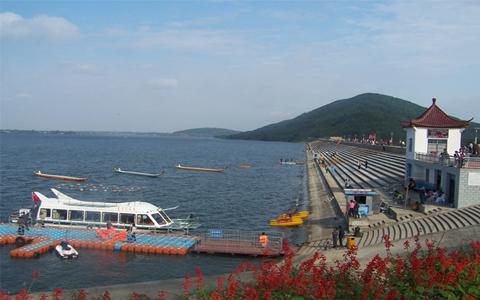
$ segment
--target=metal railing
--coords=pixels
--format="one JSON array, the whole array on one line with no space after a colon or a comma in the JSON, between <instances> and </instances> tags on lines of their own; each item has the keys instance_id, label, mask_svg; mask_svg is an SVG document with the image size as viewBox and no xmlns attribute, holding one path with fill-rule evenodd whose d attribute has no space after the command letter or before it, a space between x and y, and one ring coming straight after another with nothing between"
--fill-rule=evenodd
<instances>
[{"instance_id":1,"label":"metal railing","mask_svg":"<svg viewBox=\"0 0 480 300\"><path fill-rule=\"evenodd\" d=\"M225 249L236 249L240 254L243 248L247 252L257 249L274 253L281 253L283 245L283 234L278 232L264 232L268 237L268 244L264 247L260 241L260 236L263 232L255 231L250 231L226 229L210 229L200 232L196 232L195 235L200 238L200 244L197 246L209 248L213 250L218 249L218 250Z\"/></svg>"},{"instance_id":2,"label":"metal railing","mask_svg":"<svg viewBox=\"0 0 480 300\"><path fill-rule=\"evenodd\" d=\"M440 155L420 153L415 153L415 160L431 163L440 164L445 166L463 168L480 168L480 157L471 157L457 158L453 156Z\"/></svg>"}]
</instances>

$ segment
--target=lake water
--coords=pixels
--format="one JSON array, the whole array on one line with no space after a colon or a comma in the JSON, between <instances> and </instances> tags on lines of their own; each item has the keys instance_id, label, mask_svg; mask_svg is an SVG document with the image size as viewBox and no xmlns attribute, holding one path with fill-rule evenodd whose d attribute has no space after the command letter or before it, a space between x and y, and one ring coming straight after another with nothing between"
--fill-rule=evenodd
<instances>
[{"instance_id":1,"label":"lake water","mask_svg":"<svg viewBox=\"0 0 480 300\"><path fill-rule=\"evenodd\" d=\"M305 180L305 166L288 166L277 164L280 158L304 160L304 144L177 137L106 136L17 133L0 133L0 217L4 220L12 211L31 206L31 191L37 191L53 197L48 188L54 187L65 193L81 200L96 200L118 202L137 200L145 201L164 208L180 205L178 209L168 212L172 218L185 217L191 213L200 218L203 228L239 229L264 231L271 230L282 231L294 243L302 241L304 233L301 229L275 229L269 227L268 220L287 210L298 199L302 208L308 207ZM28 260L10 259L8 254L13 246L2 246L0 250L0 288L6 291L16 292L30 283L32 271L39 271L41 275L32 290L50 290L57 287L65 289L184 277L186 273L193 274L195 267L200 267L206 276L233 271L241 262L253 258L194 254L185 256L153 256L128 253L116 253L80 249L80 259L71 261L62 261L52 254L45 254L41 258ZM86 183L75 183L37 178L32 173L33 169L47 173L74 176L89 176ZM111 170L117 166L123 169L155 173L165 169L165 175L158 178L150 178L116 174ZM173 167L177 164L213 168L226 168L225 173L199 173L177 170ZM250 169L238 168L242 164L249 164L255 167Z\"/></svg>"}]
</instances>

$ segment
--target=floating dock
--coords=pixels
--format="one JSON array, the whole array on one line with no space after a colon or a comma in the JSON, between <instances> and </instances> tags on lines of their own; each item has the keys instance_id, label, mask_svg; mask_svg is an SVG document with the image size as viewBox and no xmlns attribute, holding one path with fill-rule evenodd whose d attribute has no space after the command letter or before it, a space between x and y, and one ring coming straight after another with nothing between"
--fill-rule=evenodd
<instances>
[{"instance_id":1,"label":"floating dock","mask_svg":"<svg viewBox=\"0 0 480 300\"><path fill-rule=\"evenodd\" d=\"M135 233L135 240L119 240L117 234L110 238L104 239L97 237L97 229L38 227L34 227L24 231L22 235L18 234L19 226L11 224L0 224L0 245L15 244L20 247L10 250L10 257L15 258L35 258L47 252L62 241L66 241L75 248L97 249L108 251L122 251L147 254L180 255L185 255L190 252L203 253L260 256L277 256L282 255L283 236L279 233L268 233L269 241L266 246L262 246L259 241L259 232L249 232L234 230L225 230L213 229L197 235L159 234Z\"/></svg>"},{"instance_id":2,"label":"floating dock","mask_svg":"<svg viewBox=\"0 0 480 300\"><path fill-rule=\"evenodd\" d=\"M273 232L266 233L268 237L268 242L266 246L262 246L259 240L260 232L251 231L229 230L212 229L203 234L199 235L199 242L190 249L191 252L213 254L249 255L250 256L278 256L283 255L283 236L281 233Z\"/></svg>"},{"instance_id":3,"label":"floating dock","mask_svg":"<svg viewBox=\"0 0 480 300\"><path fill-rule=\"evenodd\" d=\"M188 253L188 250L198 242L198 238L193 236L185 236L170 234L153 235L149 234L135 234L135 240L131 242L121 241L114 237L109 239L103 239L96 236L98 230L71 228L49 228L35 227L25 231L24 235L18 235L18 226L10 225L0 225L0 245L18 243L19 238L21 243L27 242L26 245L15 249L10 252L10 257L27 258L36 257L48 251L50 246L57 245L60 241L65 240L75 248L79 248L96 249L114 251L123 251L139 253L154 254L184 255Z\"/></svg>"}]
</instances>

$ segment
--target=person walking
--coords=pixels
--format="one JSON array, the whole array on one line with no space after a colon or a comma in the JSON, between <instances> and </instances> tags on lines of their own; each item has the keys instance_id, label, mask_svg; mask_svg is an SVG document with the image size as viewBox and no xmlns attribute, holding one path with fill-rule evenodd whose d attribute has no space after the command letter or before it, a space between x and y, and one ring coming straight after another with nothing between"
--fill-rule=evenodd
<instances>
[{"instance_id":1,"label":"person walking","mask_svg":"<svg viewBox=\"0 0 480 300\"><path fill-rule=\"evenodd\" d=\"M334 228L332 232L332 236L333 248L336 248L337 246L337 241L339 236L339 232L338 232L337 228Z\"/></svg>"},{"instance_id":2,"label":"person walking","mask_svg":"<svg viewBox=\"0 0 480 300\"><path fill-rule=\"evenodd\" d=\"M364 164L366 170L368 167L368 161L366 158Z\"/></svg>"},{"instance_id":3,"label":"person walking","mask_svg":"<svg viewBox=\"0 0 480 300\"><path fill-rule=\"evenodd\" d=\"M358 202L355 201L354 205L353 214L355 218L359 218L360 217L359 212L359 206Z\"/></svg>"},{"instance_id":4,"label":"person walking","mask_svg":"<svg viewBox=\"0 0 480 300\"><path fill-rule=\"evenodd\" d=\"M361 164L360 160L357 160L357 165L359 171L361 168Z\"/></svg>"},{"instance_id":5,"label":"person walking","mask_svg":"<svg viewBox=\"0 0 480 300\"><path fill-rule=\"evenodd\" d=\"M354 212L355 202L354 200L350 200L348 212L348 214L350 217L354 217Z\"/></svg>"},{"instance_id":6,"label":"person walking","mask_svg":"<svg viewBox=\"0 0 480 300\"><path fill-rule=\"evenodd\" d=\"M342 225L338 226L338 230L339 246L342 247L343 247L343 239L345 236L345 232L342 226L340 226Z\"/></svg>"}]
</instances>

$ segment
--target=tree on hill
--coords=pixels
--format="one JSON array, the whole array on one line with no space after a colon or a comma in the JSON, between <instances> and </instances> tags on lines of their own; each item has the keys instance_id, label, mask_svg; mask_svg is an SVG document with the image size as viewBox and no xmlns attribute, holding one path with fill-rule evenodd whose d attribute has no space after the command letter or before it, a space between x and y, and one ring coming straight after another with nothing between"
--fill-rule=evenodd
<instances>
[{"instance_id":1,"label":"tree on hill","mask_svg":"<svg viewBox=\"0 0 480 300\"><path fill-rule=\"evenodd\" d=\"M392 134L395 140L405 139L405 132L401 126L401 122L417 117L424 112L426 108L402 99L374 93L365 93L348 99L338 100L306 113L300 115L292 119L265 126L255 130L228 136L233 139L248 139L272 141L284 141L295 142L306 141L322 137L338 136L354 138L368 137L370 133L376 133L378 139L389 140ZM470 128L467 132L467 136L472 133Z\"/></svg>"}]
</instances>

